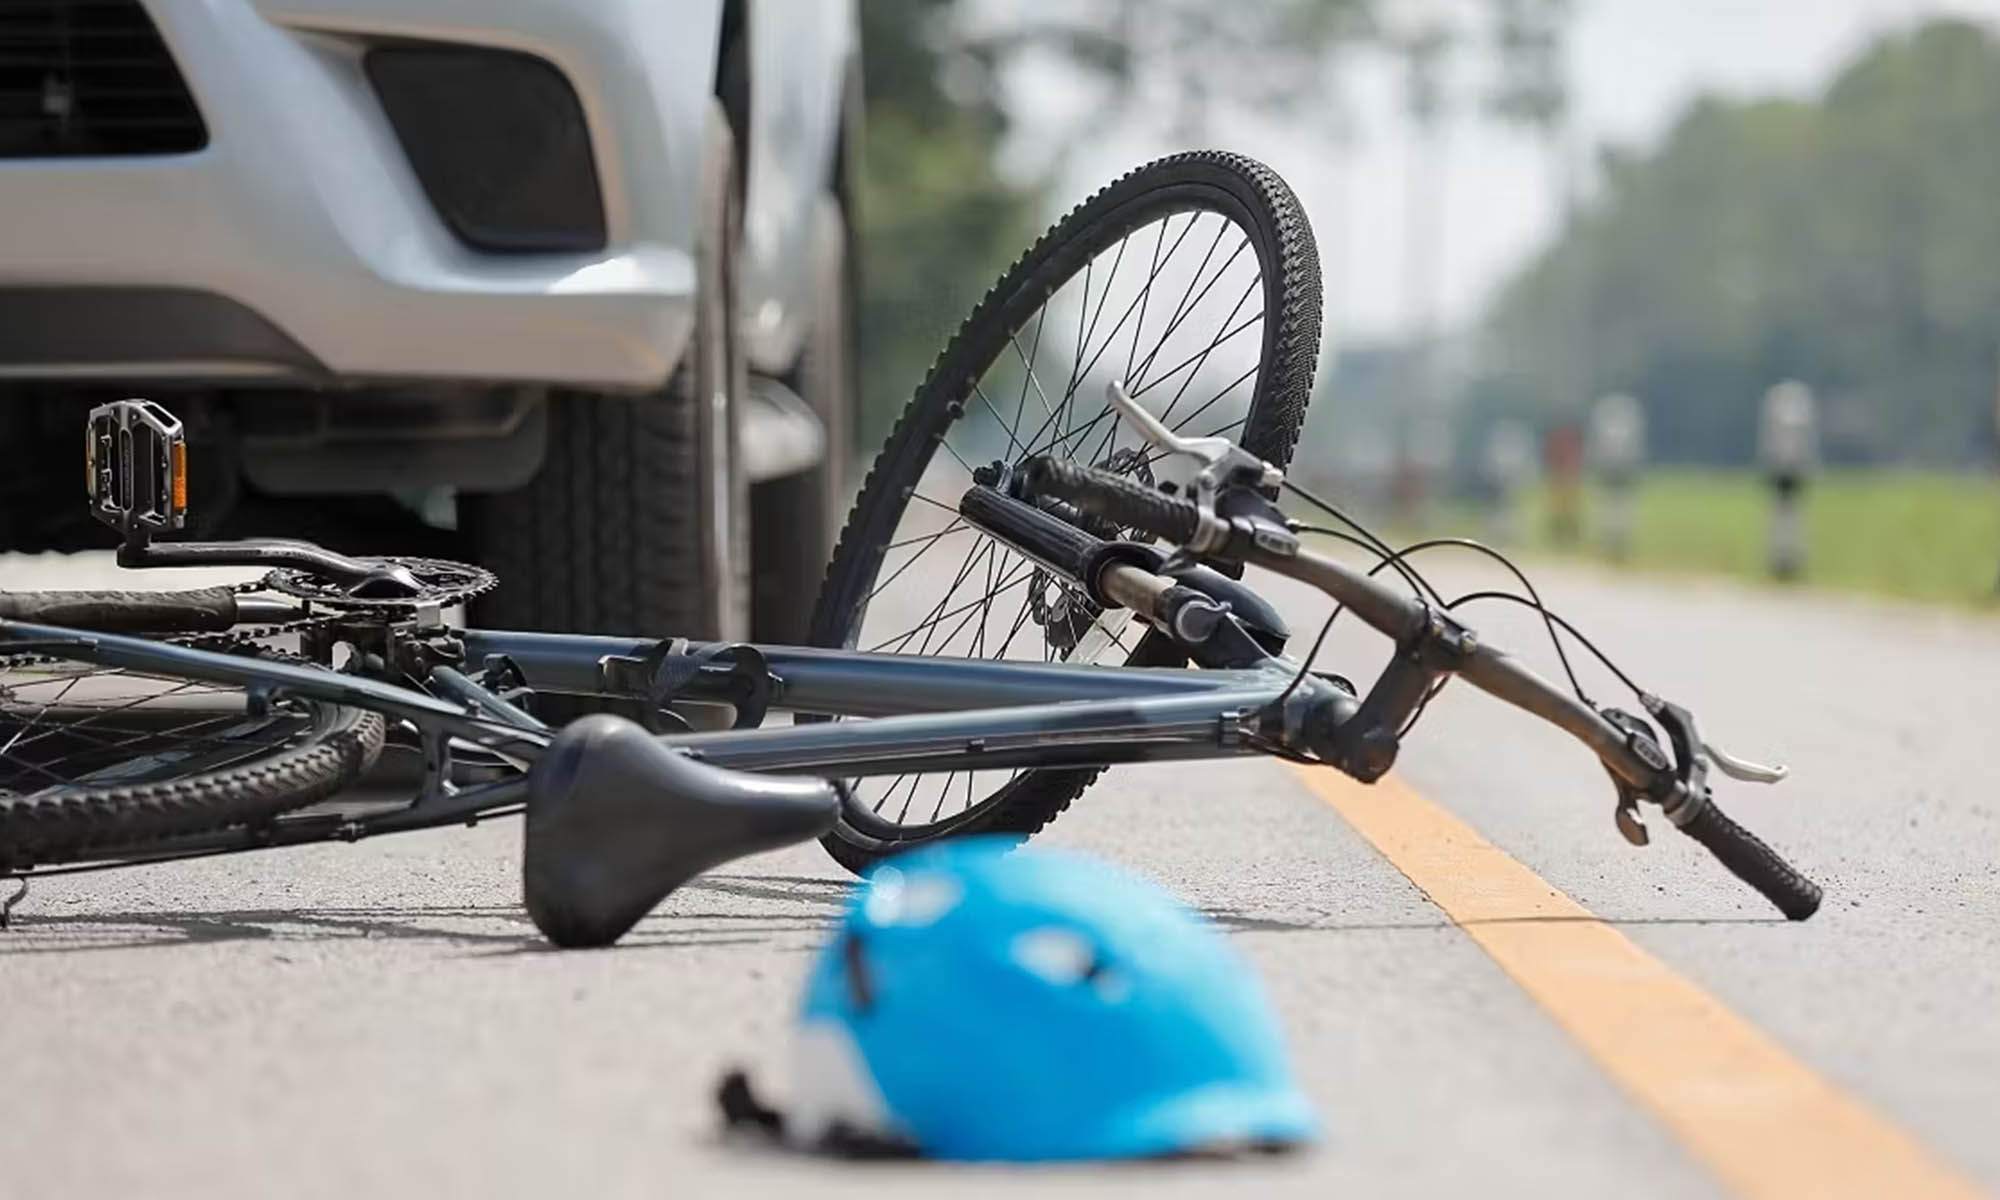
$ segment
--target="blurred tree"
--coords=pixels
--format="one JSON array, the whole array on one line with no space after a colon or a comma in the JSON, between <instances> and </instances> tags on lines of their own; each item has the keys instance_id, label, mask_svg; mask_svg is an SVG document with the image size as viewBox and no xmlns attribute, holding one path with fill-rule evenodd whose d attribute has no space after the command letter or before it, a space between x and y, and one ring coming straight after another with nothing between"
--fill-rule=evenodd
<instances>
[{"instance_id":1,"label":"blurred tree","mask_svg":"<svg viewBox=\"0 0 2000 1200\"><path fill-rule=\"evenodd\" d=\"M1665 460L1733 462L1751 454L1757 399L1774 380L1793 376L1811 383L1824 399L1828 455L1966 463L1992 444L1991 409L2000 333L2000 94L2000 41L1969 22L1938 21L1880 40L1838 75L1819 102L1700 100L1689 109L1657 151L1645 156L1605 153L1599 194L1558 241L1505 286L1484 323L1482 364L1465 407L1485 421L1503 413L1569 419L1586 396L1623 389L1644 399L1653 448ZM1589 302L1579 320L1564 281L1583 275Z\"/></svg>"},{"instance_id":2,"label":"blurred tree","mask_svg":"<svg viewBox=\"0 0 2000 1200\"><path fill-rule=\"evenodd\" d=\"M994 10L983 26L968 33L967 50L989 64L1001 65L1021 54L1050 53L1107 86L1109 101L1096 111L1099 126L1110 126L1139 112L1164 119L1178 142L1203 141L1226 116L1244 114L1339 119L1344 107L1333 53L1341 47L1378 37L1377 10L1386 0L1257 0L1253 3L1215 3L1211 0L1030 0Z\"/></svg>"},{"instance_id":3,"label":"blurred tree","mask_svg":"<svg viewBox=\"0 0 2000 1200\"><path fill-rule=\"evenodd\" d=\"M1490 33L1497 76L1486 99L1489 111L1498 118L1545 133L1560 130L1568 113L1568 87L1564 65L1564 31L1572 10L1571 0L1493 0Z\"/></svg>"},{"instance_id":4,"label":"blurred tree","mask_svg":"<svg viewBox=\"0 0 2000 1200\"><path fill-rule=\"evenodd\" d=\"M860 318L863 446L871 451L938 352L994 276L1028 245L1042 216L1040 188L1004 178L995 164L1008 127L999 76L1018 55L1048 51L1109 85L1116 100L1098 111L1100 122L1113 122L1150 97L1164 96L1179 114L1184 136L1193 141L1213 112L1232 105L1259 112L1330 102L1327 48L1365 31L1365 0L1272 0L1259 4L1214 6L1203 0L1112 0L1007 13L982 27L972 25L975 5L951 0L867 0L861 6L866 133L857 201L862 291Z\"/></svg>"},{"instance_id":5,"label":"blurred tree","mask_svg":"<svg viewBox=\"0 0 2000 1200\"><path fill-rule=\"evenodd\" d=\"M861 5L866 132L859 184L857 231L861 249L860 364L862 452L869 455L947 340L1001 268L1026 246L1038 214L1036 192L1007 183L994 165L1007 126L989 63L957 49L953 0L867 0Z\"/></svg>"},{"instance_id":6,"label":"blurred tree","mask_svg":"<svg viewBox=\"0 0 2000 1200\"><path fill-rule=\"evenodd\" d=\"M963 0L866 0L861 4L866 134L857 201L861 260L862 415L864 447L883 431L984 287L1031 240L1042 217L1040 186L1003 177L995 163L1009 126L1000 80L1025 55L1051 55L1100 85L1108 98L1092 118L1102 129L1130 119L1165 119L1182 145L1208 141L1232 116L1276 117L1317 128L1332 143L1344 135L1346 114L1339 87L1349 47L1397 48L1391 0L1276 0L1223 4L1207 0L1029 0L1000 7ZM1431 66L1462 27L1489 24L1502 31L1487 40L1502 65L1492 108L1508 119L1535 119L1561 91L1557 30L1568 10L1568 0L1437 0L1419 52ZM1433 120L1446 104L1436 70L1415 72L1413 101ZM1090 129L1067 140L1082 143Z\"/></svg>"}]
</instances>

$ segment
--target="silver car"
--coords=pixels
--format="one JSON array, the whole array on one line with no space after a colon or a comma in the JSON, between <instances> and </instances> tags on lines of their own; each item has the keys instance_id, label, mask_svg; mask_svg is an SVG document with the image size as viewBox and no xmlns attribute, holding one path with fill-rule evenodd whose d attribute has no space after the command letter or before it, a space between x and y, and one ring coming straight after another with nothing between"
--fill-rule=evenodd
<instances>
[{"instance_id":1,"label":"silver car","mask_svg":"<svg viewBox=\"0 0 2000 1200\"><path fill-rule=\"evenodd\" d=\"M307 497L322 512L397 497L503 576L485 619L528 627L748 636L797 638L825 559L851 410L848 179L860 104L856 20L850 3L824 0L10 0L0 6L0 549L72 549L92 543L71 478L78 410L111 395L149 394L190 415L208 518L272 497Z\"/></svg>"}]
</instances>

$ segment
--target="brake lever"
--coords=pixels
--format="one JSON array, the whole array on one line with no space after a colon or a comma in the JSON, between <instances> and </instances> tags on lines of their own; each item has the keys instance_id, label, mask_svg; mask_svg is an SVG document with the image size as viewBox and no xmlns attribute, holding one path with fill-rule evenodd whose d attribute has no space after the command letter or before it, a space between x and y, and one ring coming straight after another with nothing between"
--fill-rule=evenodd
<instances>
[{"instance_id":1,"label":"brake lever","mask_svg":"<svg viewBox=\"0 0 2000 1200\"><path fill-rule=\"evenodd\" d=\"M1782 765L1768 766L1730 755L1708 741L1703 741L1701 745L1702 751L1722 773L1738 781L1762 784L1775 784L1789 777L1789 768Z\"/></svg>"},{"instance_id":2,"label":"brake lever","mask_svg":"<svg viewBox=\"0 0 2000 1200\"><path fill-rule=\"evenodd\" d=\"M1122 380L1109 381L1106 389L1109 402L1135 426L1145 440L1167 453L1189 456L1204 464L1195 481L1200 504L1211 512L1216 491L1224 482L1242 482L1266 489L1275 488L1283 482L1283 472L1220 435L1190 438L1178 435L1136 401L1125 387Z\"/></svg>"},{"instance_id":3,"label":"brake lever","mask_svg":"<svg viewBox=\"0 0 2000 1200\"><path fill-rule=\"evenodd\" d=\"M1642 698L1642 705L1667 729L1675 747L1680 776L1683 782L1690 782L1705 775L1705 768L1711 764L1727 776L1738 781L1762 784L1774 784L1788 777L1790 771L1784 766L1768 766L1727 754L1696 732L1693 715L1682 707L1649 695Z\"/></svg>"}]
</instances>

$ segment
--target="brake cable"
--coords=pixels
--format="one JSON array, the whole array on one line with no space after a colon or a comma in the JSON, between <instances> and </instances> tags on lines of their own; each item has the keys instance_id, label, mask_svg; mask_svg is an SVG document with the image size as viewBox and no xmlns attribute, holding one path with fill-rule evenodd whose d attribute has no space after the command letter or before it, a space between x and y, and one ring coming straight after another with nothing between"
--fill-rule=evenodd
<instances>
[{"instance_id":1,"label":"brake cable","mask_svg":"<svg viewBox=\"0 0 2000 1200\"><path fill-rule=\"evenodd\" d=\"M1354 517L1304 487L1285 480L1284 488L1334 517L1354 532L1296 521L1286 522L1293 531L1332 537L1376 555L1378 562L1366 572L1372 576L1392 567L1420 596L1427 595L1448 610L1479 600L1503 599L1534 609L1542 619L1553 648L1574 693L1583 704L1596 708L1582 687L1557 628L1567 633L1635 695L1643 698L1646 694L1625 672L1575 626L1549 609L1527 574L1500 550L1475 540L1458 537L1432 538L1394 549ZM1417 552L1454 545L1483 554L1506 568L1528 594L1488 589L1464 594L1449 601L1406 561ZM1303 681L1343 607L1337 604L1324 622L1300 668L1273 703L1280 706ZM1399 731L1399 736L1406 736L1447 681L1442 679L1435 683Z\"/></svg>"}]
</instances>

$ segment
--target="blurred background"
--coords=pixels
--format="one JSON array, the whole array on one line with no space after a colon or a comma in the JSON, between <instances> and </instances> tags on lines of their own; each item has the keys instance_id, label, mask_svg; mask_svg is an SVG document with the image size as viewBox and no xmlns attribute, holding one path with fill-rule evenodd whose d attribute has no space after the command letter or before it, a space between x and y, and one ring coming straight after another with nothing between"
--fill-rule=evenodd
<instances>
[{"instance_id":1,"label":"blurred background","mask_svg":"<svg viewBox=\"0 0 2000 1200\"><path fill-rule=\"evenodd\" d=\"M862 449L871 451L951 332L997 274L1059 212L1145 158L1201 145L1234 148L1268 161L1297 188L1318 232L1327 304L1318 396L1293 471L1405 534L1476 534L1534 552L1587 556L1631 568L1721 571L1964 604L1990 604L2000 576L2000 1L1772 0L1752 5L1713 0L1273 0L1228 6L1188 0L869 0L861 5L867 100L862 190Z\"/></svg>"}]
</instances>

